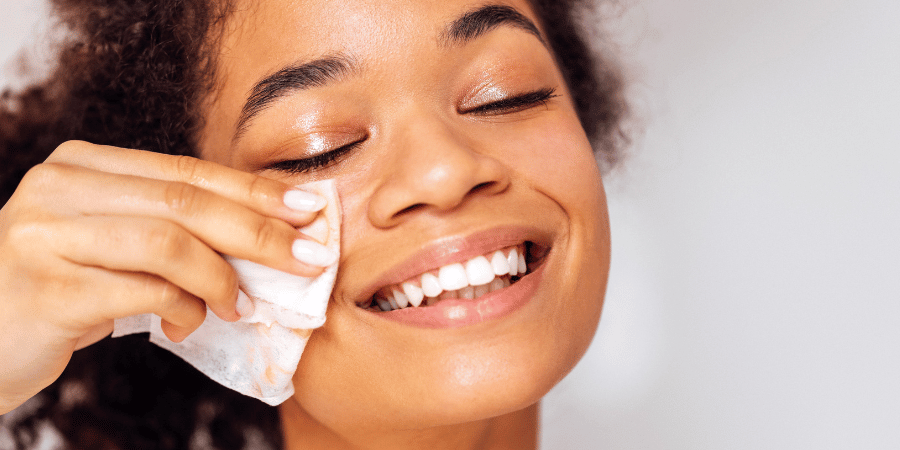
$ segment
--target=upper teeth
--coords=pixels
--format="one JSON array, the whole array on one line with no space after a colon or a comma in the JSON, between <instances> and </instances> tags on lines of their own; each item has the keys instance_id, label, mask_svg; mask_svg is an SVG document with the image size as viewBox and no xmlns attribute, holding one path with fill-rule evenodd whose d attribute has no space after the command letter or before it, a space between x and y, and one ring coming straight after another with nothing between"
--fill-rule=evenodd
<instances>
[{"instance_id":1,"label":"upper teeth","mask_svg":"<svg viewBox=\"0 0 900 450\"><path fill-rule=\"evenodd\" d=\"M383 288L375 298L382 310L405 308L410 305L418 308L426 298L437 298L446 293L456 293L462 298L474 298L505 286L499 278L507 275L514 276L527 271L523 245L499 250L487 255L478 256L462 263L454 263L441 267L435 271L428 272L399 284Z\"/></svg>"}]
</instances>

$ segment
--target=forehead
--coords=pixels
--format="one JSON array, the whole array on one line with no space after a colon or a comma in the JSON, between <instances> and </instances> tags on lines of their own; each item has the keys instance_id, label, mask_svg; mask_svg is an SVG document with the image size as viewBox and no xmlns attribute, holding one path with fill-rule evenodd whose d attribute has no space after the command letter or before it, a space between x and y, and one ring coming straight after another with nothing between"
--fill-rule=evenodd
<instances>
[{"instance_id":1,"label":"forehead","mask_svg":"<svg viewBox=\"0 0 900 450\"><path fill-rule=\"evenodd\" d=\"M238 0L228 18L220 41L216 74L218 88L207 110L207 119L201 143L201 155L208 158L213 156L210 149L230 148L235 142L229 139L242 121L244 107L255 86L272 74L299 63L335 55L344 57L364 69L369 88L384 86L386 81L395 84L402 79L409 85L421 84L424 73L441 73L445 70L446 32L451 24L465 14L489 5L505 6L513 9L535 24L540 24L526 0L265 0Z\"/></svg>"},{"instance_id":2,"label":"forehead","mask_svg":"<svg viewBox=\"0 0 900 450\"><path fill-rule=\"evenodd\" d=\"M514 8L537 23L526 0L439 0L241 0L227 22L220 53L220 66L261 69L260 71L272 70L286 61L319 57L325 54L353 52L350 56L362 59L382 58L429 45L439 47L442 33L448 24L465 12L489 4L505 5Z\"/></svg>"}]
</instances>

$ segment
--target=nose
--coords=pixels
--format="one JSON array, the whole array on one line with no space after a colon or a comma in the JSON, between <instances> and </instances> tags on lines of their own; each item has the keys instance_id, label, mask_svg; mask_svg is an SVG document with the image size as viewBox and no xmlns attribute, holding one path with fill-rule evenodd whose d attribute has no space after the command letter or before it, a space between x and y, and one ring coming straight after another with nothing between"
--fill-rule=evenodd
<instances>
[{"instance_id":1,"label":"nose","mask_svg":"<svg viewBox=\"0 0 900 450\"><path fill-rule=\"evenodd\" d=\"M468 137L462 130L453 128L439 120L424 121L421 116L399 131L385 141L387 157L382 160L387 165L379 184L370 199L368 212L371 223L379 228L387 228L398 224L414 214L426 212L450 212L467 202L501 193L509 187L510 179L507 166L484 150L484 144Z\"/></svg>"}]
</instances>

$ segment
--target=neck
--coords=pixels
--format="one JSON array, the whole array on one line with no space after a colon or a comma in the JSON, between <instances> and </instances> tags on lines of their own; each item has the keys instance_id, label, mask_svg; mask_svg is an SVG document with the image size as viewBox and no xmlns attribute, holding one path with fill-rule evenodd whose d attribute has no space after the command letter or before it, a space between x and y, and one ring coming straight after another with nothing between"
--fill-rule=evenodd
<instances>
[{"instance_id":1,"label":"neck","mask_svg":"<svg viewBox=\"0 0 900 450\"><path fill-rule=\"evenodd\" d=\"M359 433L352 436L342 435L327 427L308 415L294 399L290 399L279 407L279 411L284 438L284 449L289 450L299 450L338 449L342 450L415 449L427 448L436 450L447 449L493 450L536 449L537 443L538 413L538 404L532 405L522 410L497 417L468 423L417 430L388 430Z\"/></svg>"}]
</instances>

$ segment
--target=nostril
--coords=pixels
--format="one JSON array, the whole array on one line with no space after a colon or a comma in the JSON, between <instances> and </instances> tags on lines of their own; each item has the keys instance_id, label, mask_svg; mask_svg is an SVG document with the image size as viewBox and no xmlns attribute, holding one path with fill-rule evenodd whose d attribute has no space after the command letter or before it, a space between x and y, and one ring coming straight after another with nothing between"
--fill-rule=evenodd
<instances>
[{"instance_id":1,"label":"nostril","mask_svg":"<svg viewBox=\"0 0 900 450\"><path fill-rule=\"evenodd\" d=\"M469 190L465 197L468 197L480 193L493 191L495 187L499 185L499 183L492 181L478 184ZM416 203L401 210L395 213L393 217L397 218L398 217L404 216L423 209L430 205L430 203ZM442 209L452 209L456 207L463 198L453 200L453 204L441 204L435 203L434 205Z\"/></svg>"},{"instance_id":2,"label":"nostril","mask_svg":"<svg viewBox=\"0 0 900 450\"><path fill-rule=\"evenodd\" d=\"M497 183L493 181L481 183L473 187L469 192L470 195L492 190Z\"/></svg>"},{"instance_id":3,"label":"nostril","mask_svg":"<svg viewBox=\"0 0 900 450\"><path fill-rule=\"evenodd\" d=\"M394 217L399 217L413 212L421 209L425 207L425 203L418 203L405 208L401 210L394 214Z\"/></svg>"}]
</instances>

